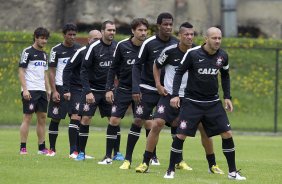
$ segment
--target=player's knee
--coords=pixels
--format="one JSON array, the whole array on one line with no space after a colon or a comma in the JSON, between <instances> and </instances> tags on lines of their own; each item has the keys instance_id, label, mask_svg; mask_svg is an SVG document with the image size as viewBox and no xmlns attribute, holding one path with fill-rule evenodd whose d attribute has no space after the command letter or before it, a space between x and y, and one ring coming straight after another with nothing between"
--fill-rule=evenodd
<instances>
[{"instance_id":1,"label":"player's knee","mask_svg":"<svg viewBox=\"0 0 282 184\"><path fill-rule=\"evenodd\" d=\"M72 120L76 120L80 121L81 120L81 116L80 116L77 114L72 114L71 117Z\"/></svg>"},{"instance_id":2,"label":"player's knee","mask_svg":"<svg viewBox=\"0 0 282 184\"><path fill-rule=\"evenodd\" d=\"M164 127L165 123L165 122L159 119L155 119L152 124L152 130L157 131L162 131L160 130Z\"/></svg>"},{"instance_id":3,"label":"player's knee","mask_svg":"<svg viewBox=\"0 0 282 184\"><path fill-rule=\"evenodd\" d=\"M120 123L120 118L116 117L111 117L109 123L110 125L114 126L118 126Z\"/></svg>"},{"instance_id":4,"label":"player's knee","mask_svg":"<svg viewBox=\"0 0 282 184\"><path fill-rule=\"evenodd\" d=\"M81 124L84 125L89 125L91 121L91 116L83 116L81 120Z\"/></svg>"},{"instance_id":5,"label":"player's knee","mask_svg":"<svg viewBox=\"0 0 282 184\"><path fill-rule=\"evenodd\" d=\"M232 137L232 132L230 129L229 131L223 132L221 135L221 136L223 139L227 139Z\"/></svg>"},{"instance_id":6,"label":"player's knee","mask_svg":"<svg viewBox=\"0 0 282 184\"><path fill-rule=\"evenodd\" d=\"M138 118L135 118L134 121L134 123L132 123L139 127L142 127L143 126L143 122L142 119Z\"/></svg>"}]
</instances>

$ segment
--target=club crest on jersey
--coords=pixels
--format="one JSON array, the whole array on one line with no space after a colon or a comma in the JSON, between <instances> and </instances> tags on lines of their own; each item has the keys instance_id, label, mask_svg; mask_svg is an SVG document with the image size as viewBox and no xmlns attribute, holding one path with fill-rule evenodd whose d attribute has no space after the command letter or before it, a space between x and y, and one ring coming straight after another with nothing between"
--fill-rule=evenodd
<instances>
[{"instance_id":1,"label":"club crest on jersey","mask_svg":"<svg viewBox=\"0 0 282 184\"><path fill-rule=\"evenodd\" d=\"M90 110L89 104L85 103L87 104L84 104L83 111L87 112L88 111Z\"/></svg>"},{"instance_id":2,"label":"club crest on jersey","mask_svg":"<svg viewBox=\"0 0 282 184\"><path fill-rule=\"evenodd\" d=\"M187 121L183 120L181 120L180 123L179 127L182 129L186 129L187 127Z\"/></svg>"},{"instance_id":3,"label":"club crest on jersey","mask_svg":"<svg viewBox=\"0 0 282 184\"><path fill-rule=\"evenodd\" d=\"M144 107L140 105L139 104L136 108L136 114L140 115L143 114L143 109Z\"/></svg>"},{"instance_id":4,"label":"club crest on jersey","mask_svg":"<svg viewBox=\"0 0 282 184\"><path fill-rule=\"evenodd\" d=\"M112 113L115 113L117 109L117 107L118 106L114 105L112 107L112 111L111 109Z\"/></svg>"},{"instance_id":5,"label":"club crest on jersey","mask_svg":"<svg viewBox=\"0 0 282 184\"><path fill-rule=\"evenodd\" d=\"M221 67L223 64L223 59L220 55L217 59L216 64L216 66Z\"/></svg>"},{"instance_id":6,"label":"club crest on jersey","mask_svg":"<svg viewBox=\"0 0 282 184\"><path fill-rule=\"evenodd\" d=\"M53 107L53 109L52 113L55 115L57 115L59 112L59 108L57 107Z\"/></svg>"},{"instance_id":7,"label":"club crest on jersey","mask_svg":"<svg viewBox=\"0 0 282 184\"><path fill-rule=\"evenodd\" d=\"M165 106L161 105L157 107L159 108L158 109L157 112L161 114L164 113L165 109Z\"/></svg>"},{"instance_id":8,"label":"club crest on jersey","mask_svg":"<svg viewBox=\"0 0 282 184\"><path fill-rule=\"evenodd\" d=\"M29 110L33 110L34 109L34 105L32 104L33 103L29 104Z\"/></svg>"},{"instance_id":9,"label":"club crest on jersey","mask_svg":"<svg viewBox=\"0 0 282 184\"><path fill-rule=\"evenodd\" d=\"M76 103L75 106L75 108L78 112L79 108L80 103Z\"/></svg>"}]
</instances>

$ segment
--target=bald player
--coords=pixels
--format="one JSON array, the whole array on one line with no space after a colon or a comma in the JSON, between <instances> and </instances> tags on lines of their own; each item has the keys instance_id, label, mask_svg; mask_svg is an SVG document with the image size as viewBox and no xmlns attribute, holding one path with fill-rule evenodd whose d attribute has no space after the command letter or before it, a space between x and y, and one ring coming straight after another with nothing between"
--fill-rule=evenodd
<instances>
[{"instance_id":1,"label":"bald player","mask_svg":"<svg viewBox=\"0 0 282 184\"><path fill-rule=\"evenodd\" d=\"M173 87L172 98L170 101L171 106L175 108L180 108L180 112L176 137L173 141L171 148L169 167L164 177L170 179L174 178L175 168L175 162L181 155L184 141L187 136L194 137L199 123L202 122L204 129L209 137L220 135L222 139L222 149L227 161L229 170L228 178L234 180L246 180L246 177L241 176L240 172L237 170L235 162L235 148L231 130L231 126L227 116L226 111L232 112L233 108L230 91L230 84L229 69L228 54L220 48L221 44L222 36L221 30L215 27L211 27L206 31L204 36L205 42L202 46L195 47L188 50L185 54L180 64L176 70L173 82ZM184 93L184 97L181 102L181 107L180 104L179 91L182 77L187 70L188 72L188 78L186 87ZM221 82L223 91L224 107L219 97L218 84L218 73L220 73Z\"/></svg>"}]
</instances>

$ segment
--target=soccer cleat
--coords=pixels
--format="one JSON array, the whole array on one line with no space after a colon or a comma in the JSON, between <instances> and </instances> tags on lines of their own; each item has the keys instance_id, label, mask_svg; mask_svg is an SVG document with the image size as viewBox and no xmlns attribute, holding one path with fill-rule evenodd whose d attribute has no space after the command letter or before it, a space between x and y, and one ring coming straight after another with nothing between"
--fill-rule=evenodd
<instances>
[{"instance_id":1,"label":"soccer cleat","mask_svg":"<svg viewBox=\"0 0 282 184\"><path fill-rule=\"evenodd\" d=\"M38 154L41 155L47 155L48 153L48 149L44 148L46 149L40 150L39 149Z\"/></svg>"},{"instance_id":2,"label":"soccer cleat","mask_svg":"<svg viewBox=\"0 0 282 184\"><path fill-rule=\"evenodd\" d=\"M156 166L160 165L160 163L157 157L156 156L152 158L151 161L151 165L155 165Z\"/></svg>"},{"instance_id":3,"label":"soccer cleat","mask_svg":"<svg viewBox=\"0 0 282 184\"><path fill-rule=\"evenodd\" d=\"M20 155L24 155L28 154L27 149L25 148L21 148L20 151Z\"/></svg>"},{"instance_id":4,"label":"soccer cleat","mask_svg":"<svg viewBox=\"0 0 282 184\"><path fill-rule=\"evenodd\" d=\"M246 180L246 177L240 175L242 174L239 172L240 170L236 171L234 171L228 174L228 178L232 180Z\"/></svg>"},{"instance_id":5,"label":"soccer cleat","mask_svg":"<svg viewBox=\"0 0 282 184\"><path fill-rule=\"evenodd\" d=\"M80 152L74 160L77 161L84 161L85 159L85 153L84 152Z\"/></svg>"},{"instance_id":6,"label":"soccer cleat","mask_svg":"<svg viewBox=\"0 0 282 184\"><path fill-rule=\"evenodd\" d=\"M125 160L121 166L118 168L125 170L126 170L130 169L131 163L130 164L129 160Z\"/></svg>"},{"instance_id":7,"label":"soccer cleat","mask_svg":"<svg viewBox=\"0 0 282 184\"><path fill-rule=\"evenodd\" d=\"M99 161L98 164L103 165L108 165L112 164L112 159L105 156L103 160Z\"/></svg>"},{"instance_id":8,"label":"soccer cleat","mask_svg":"<svg viewBox=\"0 0 282 184\"><path fill-rule=\"evenodd\" d=\"M194 170L190 167L189 167L187 163L183 160L181 162L175 165L176 170L177 169L186 170Z\"/></svg>"},{"instance_id":9,"label":"soccer cleat","mask_svg":"<svg viewBox=\"0 0 282 184\"><path fill-rule=\"evenodd\" d=\"M113 160L119 161L123 161L124 159L124 155L123 157L122 153L118 152L117 153L113 158Z\"/></svg>"},{"instance_id":10,"label":"soccer cleat","mask_svg":"<svg viewBox=\"0 0 282 184\"><path fill-rule=\"evenodd\" d=\"M85 159L94 159L94 157L89 155L85 155Z\"/></svg>"},{"instance_id":11,"label":"soccer cleat","mask_svg":"<svg viewBox=\"0 0 282 184\"><path fill-rule=\"evenodd\" d=\"M142 163L137 167L135 169L137 173L146 173L148 171L149 167L146 163Z\"/></svg>"},{"instance_id":12,"label":"soccer cleat","mask_svg":"<svg viewBox=\"0 0 282 184\"><path fill-rule=\"evenodd\" d=\"M56 155L56 152L52 150L48 150L48 154L47 152L46 156L53 157Z\"/></svg>"},{"instance_id":13,"label":"soccer cleat","mask_svg":"<svg viewBox=\"0 0 282 184\"><path fill-rule=\"evenodd\" d=\"M78 152L74 151L73 153L69 155L69 158L76 159L78 155Z\"/></svg>"},{"instance_id":14,"label":"soccer cleat","mask_svg":"<svg viewBox=\"0 0 282 184\"><path fill-rule=\"evenodd\" d=\"M224 172L220 169L218 165L214 165L210 168L208 168L208 172L211 174L224 174Z\"/></svg>"},{"instance_id":15,"label":"soccer cleat","mask_svg":"<svg viewBox=\"0 0 282 184\"><path fill-rule=\"evenodd\" d=\"M174 177L175 172L171 170L167 170L165 176L164 174L164 178L169 179L173 179Z\"/></svg>"}]
</instances>

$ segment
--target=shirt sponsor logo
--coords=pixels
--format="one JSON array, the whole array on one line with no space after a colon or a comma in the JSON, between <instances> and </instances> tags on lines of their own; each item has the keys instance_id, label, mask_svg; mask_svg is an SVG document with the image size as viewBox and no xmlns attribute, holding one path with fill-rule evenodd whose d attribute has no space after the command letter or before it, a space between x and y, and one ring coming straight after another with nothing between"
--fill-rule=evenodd
<instances>
[{"instance_id":1,"label":"shirt sponsor logo","mask_svg":"<svg viewBox=\"0 0 282 184\"><path fill-rule=\"evenodd\" d=\"M135 59L130 60L132 59L128 59L127 62L128 65L133 65L135 63Z\"/></svg>"},{"instance_id":2,"label":"shirt sponsor logo","mask_svg":"<svg viewBox=\"0 0 282 184\"><path fill-rule=\"evenodd\" d=\"M213 75L217 75L219 71L218 69L210 68L199 68L198 71L199 74L204 74Z\"/></svg>"},{"instance_id":3,"label":"shirt sponsor logo","mask_svg":"<svg viewBox=\"0 0 282 184\"><path fill-rule=\"evenodd\" d=\"M38 61L34 63L34 66L44 66L45 68L46 64L46 61Z\"/></svg>"},{"instance_id":4,"label":"shirt sponsor logo","mask_svg":"<svg viewBox=\"0 0 282 184\"><path fill-rule=\"evenodd\" d=\"M104 62L100 62L99 65L99 66L104 67L109 67L111 65L112 61L102 61Z\"/></svg>"}]
</instances>

